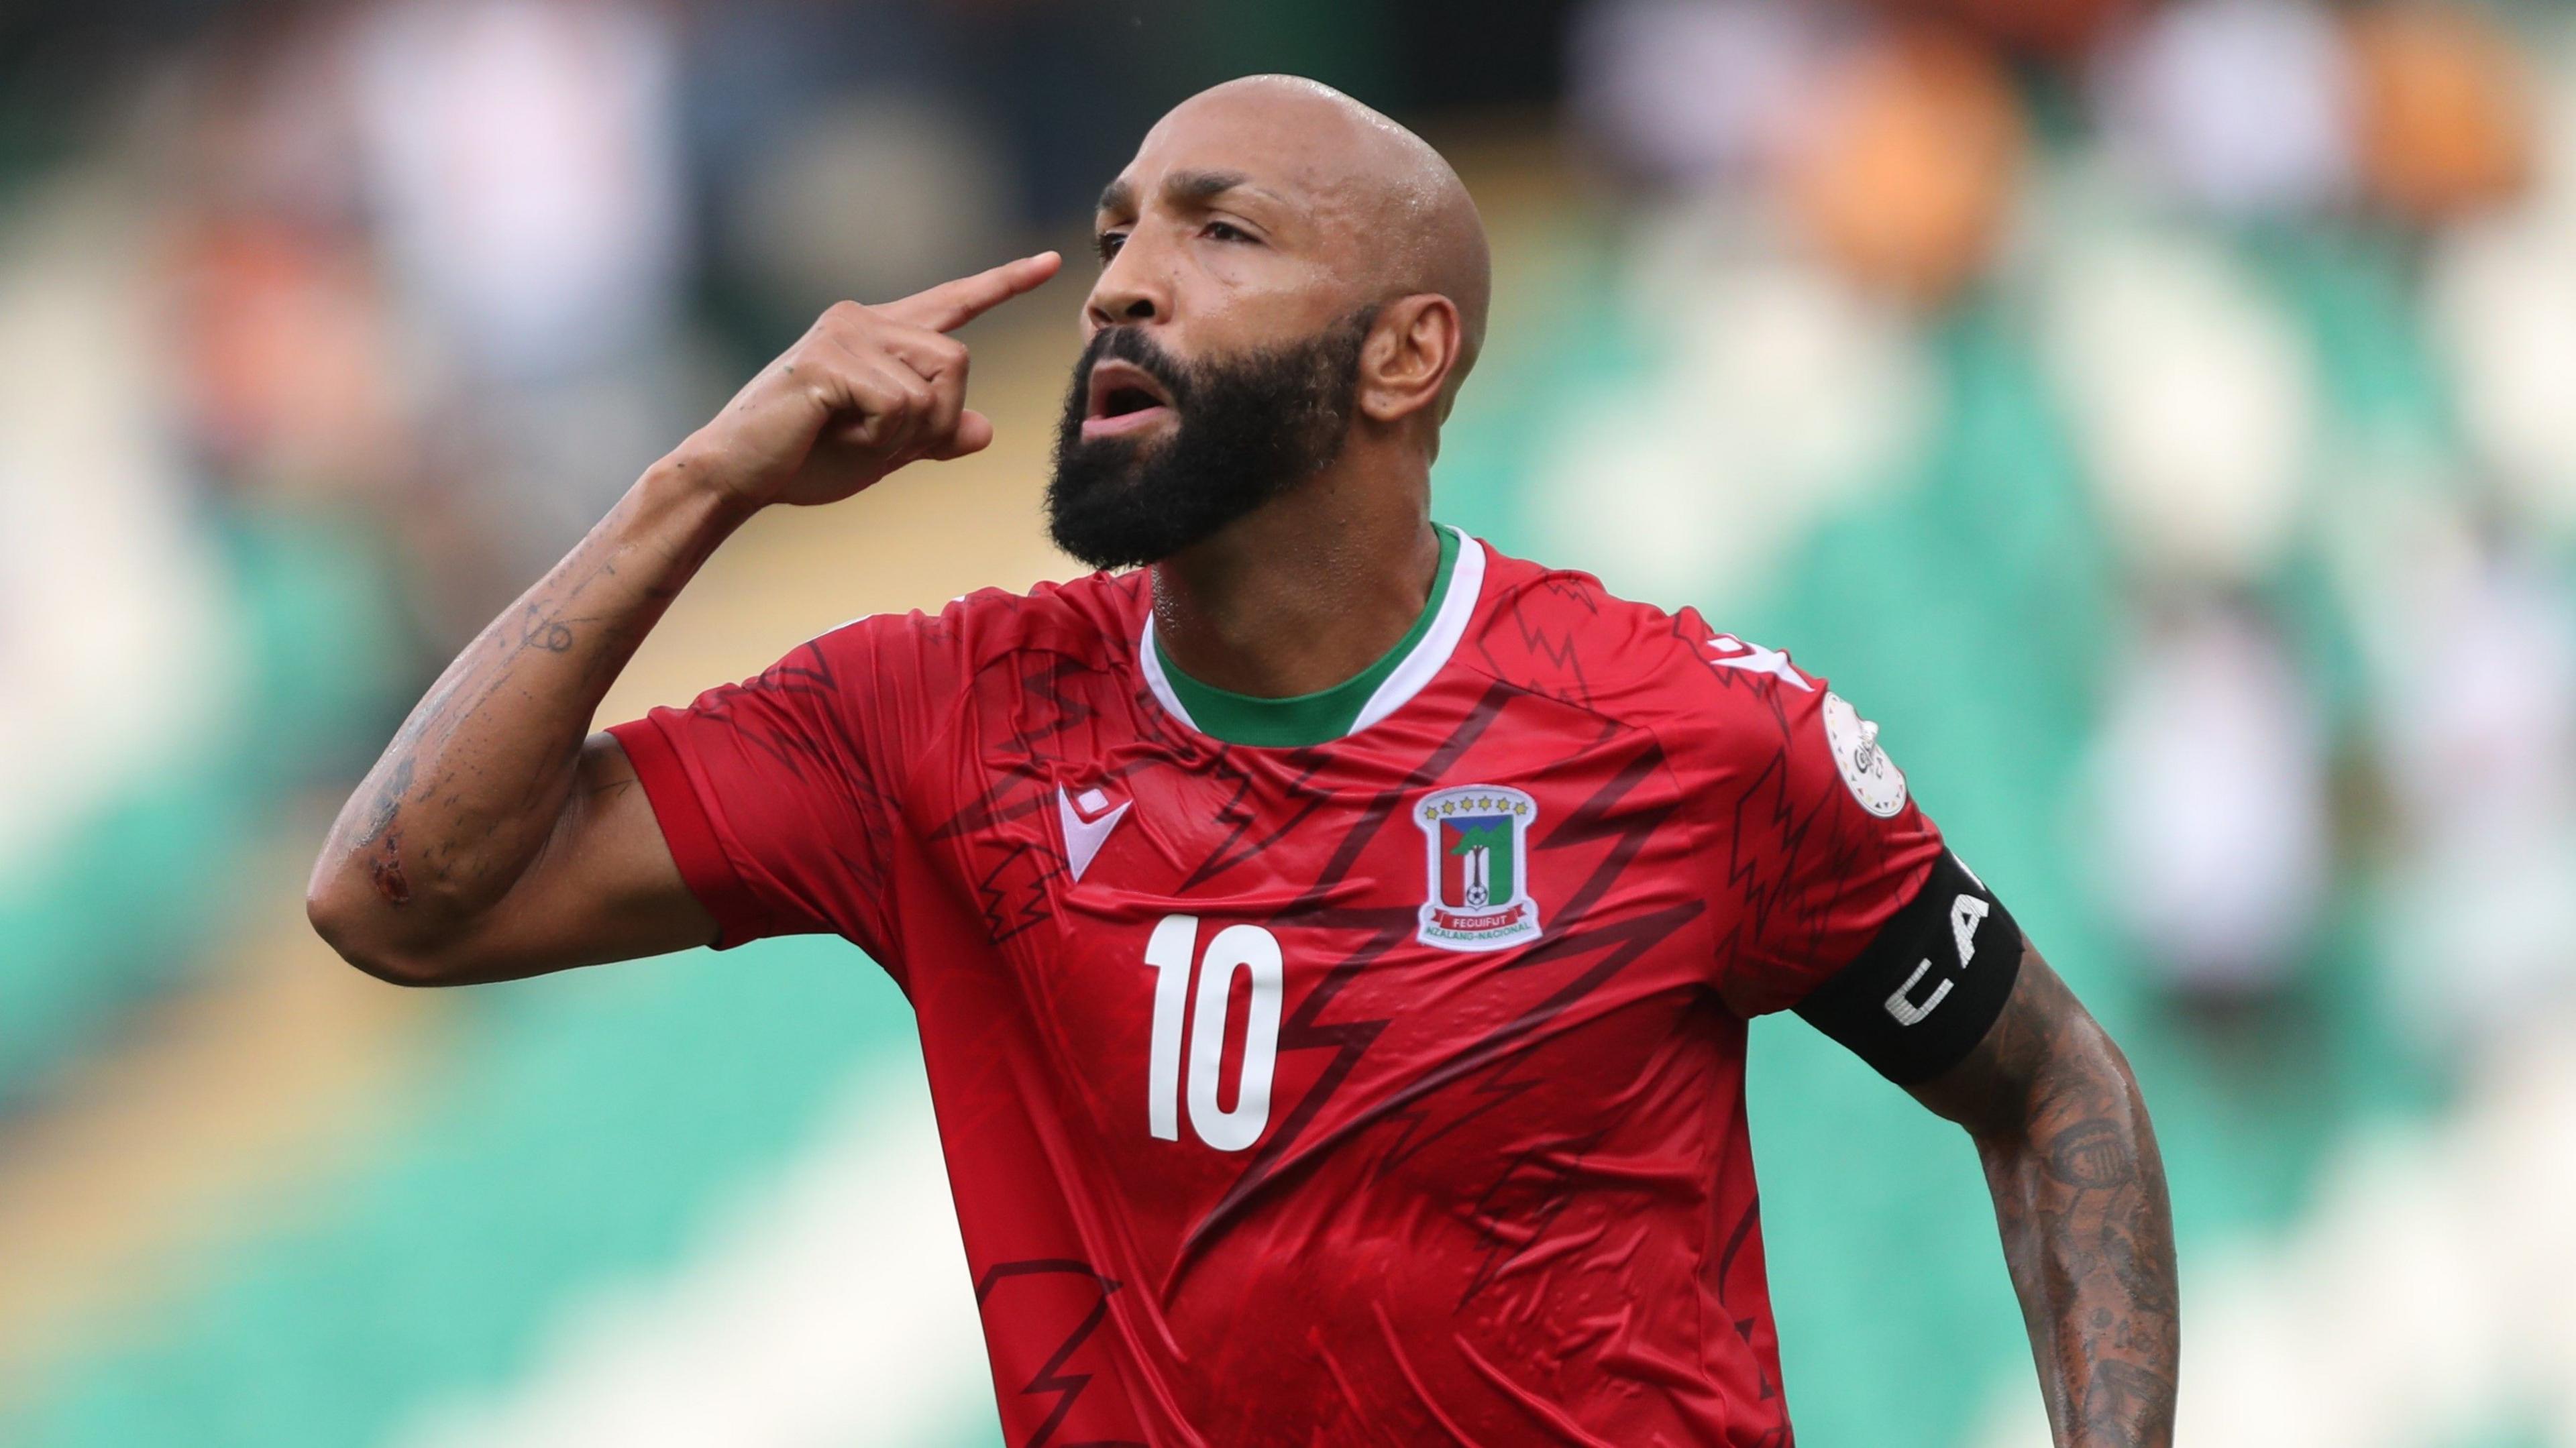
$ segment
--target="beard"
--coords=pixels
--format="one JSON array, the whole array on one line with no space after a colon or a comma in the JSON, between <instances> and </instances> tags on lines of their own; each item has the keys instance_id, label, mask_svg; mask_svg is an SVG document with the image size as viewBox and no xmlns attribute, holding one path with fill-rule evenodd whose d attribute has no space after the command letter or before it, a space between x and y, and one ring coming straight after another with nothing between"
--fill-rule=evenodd
<instances>
[{"instance_id":1,"label":"beard","mask_svg":"<svg viewBox=\"0 0 2576 1448\"><path fill-rule=\"evenodd\" d=\"M1376 311L1372 306L1294 344L1185 364L1164 351L1141 325L1112 326L1095 334L1075 368L1057 441L1047 501L1050 535L1060 549L1093 568L1112 569L1154 563L1201 541L1321 472L1339 455L1355 408L1360 351ZM1176 423L1157 438L1083 438L1093 367L1111 357L1144 369L1168 392Z\"/></svg>"}]
</instances>

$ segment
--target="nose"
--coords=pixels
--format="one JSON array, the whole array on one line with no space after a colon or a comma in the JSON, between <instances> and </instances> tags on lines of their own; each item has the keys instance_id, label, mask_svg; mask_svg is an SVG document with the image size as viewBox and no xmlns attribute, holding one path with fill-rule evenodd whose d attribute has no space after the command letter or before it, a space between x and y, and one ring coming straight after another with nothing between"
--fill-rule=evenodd
<instances>
[{"instance_id":1,"label":"nose","mask_svg":"<svg viewBox=\"0 0 2576 1448\"><path fill-rule=\"evenodd\" d=\"M1107 327L1168 319L1171 314L1171 297L1167 269L1158 263L1142 226L1132 232L1101 272L1085 302L1086 331L1096 331Z\"/></svg>"}]
</instances>

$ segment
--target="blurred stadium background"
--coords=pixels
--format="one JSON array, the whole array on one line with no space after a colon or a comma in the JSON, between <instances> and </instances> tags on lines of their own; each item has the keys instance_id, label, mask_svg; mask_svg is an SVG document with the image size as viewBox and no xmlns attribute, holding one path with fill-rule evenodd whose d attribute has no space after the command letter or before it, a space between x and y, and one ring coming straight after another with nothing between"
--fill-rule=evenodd
<instances>
[{"instance_id":1,"label":"blurred stadium background","mask_svg":"<svg viewBox=\"0 0 2576 1448\"><path fill-rule=\"evenodd\" d=\"M1781 0L877 0L396 0L338 3L95 0L0 8L0 1441L29 1448L990 1444L998 1437L904 1004L849 946L802 939L451 994L400 993L343 969L302 926L299 886L327 813L446 654L827 301L886 298L1043 241L1083 254L1088 202L1157 112L1205 82L1254 69L1314 73L1414 123L1456 158L1490 217L1501 268L1495 339L1440 462L1438 516L1795 653L1876 714L1921 796L2133 1054L2170 1155L2188 1300L2182 1441L2194 1448L2537 1448L2576 1445L2576 53L2565 6L2294 0L1938 0L1837 6ZM1757 1030L1752 1096L1790 1389L1810 1448L2031 1448L2047 1439L1981 1183L1965 1143L1818 1037L1792 1023ZM717 559L619 687L616 718L743 674L844 617L1064 574L1035 510L1082 284L1071 278L977 326L977 391L1002 445L834 510L764 518Z\"/></svg>"}]
</instances>

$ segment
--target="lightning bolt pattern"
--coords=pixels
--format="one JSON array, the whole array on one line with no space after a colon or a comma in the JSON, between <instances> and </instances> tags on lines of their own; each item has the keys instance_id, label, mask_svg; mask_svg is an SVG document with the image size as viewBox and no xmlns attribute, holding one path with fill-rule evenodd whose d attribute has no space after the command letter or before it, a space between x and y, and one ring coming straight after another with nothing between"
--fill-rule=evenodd
<instances>
[{"instance_id":1,"label":"lightning bolt pattern","mask_svg":"<svg viewBox=\"0 0 2576 1448\"><path fill-rule=\"evenodd\" d=\"M978 593L937 615L861 620L658 722L686 745L718 841L690 858L725 860L758 910L728 936L835 928L881 956L905 956L1013 1448L1100 1448L1151 1443L1357 1441L1394 1423L1480 1442L1521 1442L1538 1421L1572 1441L1788 1446L1741 1101L1744 1020L1786 1004L1868 925L1930 829L1914 812L1880 821L1845 800L1810 699L1770 670L1710 669L1704 621L1615 600L1592 579L1494 557L1468 631L1418 698L1350 739L1299 750L1231 746L1164 713L1136 662L1149 585L1143 571L1014 594ZM1252 1047L1239 1013L1205 1046L1188 1005L1162 1026L1144 941L1171 914L1200 916L1200 946L1234 923L1260 927L1284 961L1263 1125L1239 1153L1210 1146L1183 1115L1176 1139L1149 1135L1148 1034L1173 1029L1165 1060L1221 1059L1220 1082L1239 1080ZM1417 826L1424 795L1486 784L1535 803L1481 840L1540 924L1532 939L1473 954L1424 934L1438 835ZM1079 882L1070 874L1055 798L1097 788L1123 812Z\"/></svg>"}]
</instances>

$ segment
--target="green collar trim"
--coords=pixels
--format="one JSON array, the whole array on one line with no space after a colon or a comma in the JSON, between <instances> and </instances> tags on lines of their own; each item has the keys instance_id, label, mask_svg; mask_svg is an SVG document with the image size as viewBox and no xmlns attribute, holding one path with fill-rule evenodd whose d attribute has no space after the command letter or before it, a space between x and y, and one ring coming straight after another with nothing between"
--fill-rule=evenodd
<instances>
[{"instance_id":1,"label":"green collar trim","mask_svg":"<svg viewBox=\"0 0 2576 1448\"><path fill-rule=\"evenodd\" d=\"M1269 699L1222 690L1190 678L1173 663L1148 619L1144 637L1148 677L1165 706L1195 728L1229 744L1262 747L1309 747L1345 737L1393 710L1422 686L1454 646L1474 602L1472 591L1458 598L1464 607L1452 607L1453 584L1458 576L1463 534L1435 524L1440 546L1439 561L1426 605L1404 637L1368 668L1331 688L1298 696ZM1479 549L1468 570L1481 584L1482 560ZM1427 658L1426 639L1437 644L1438 658Z\"/></svg>"}]
</instances>

